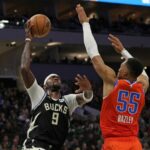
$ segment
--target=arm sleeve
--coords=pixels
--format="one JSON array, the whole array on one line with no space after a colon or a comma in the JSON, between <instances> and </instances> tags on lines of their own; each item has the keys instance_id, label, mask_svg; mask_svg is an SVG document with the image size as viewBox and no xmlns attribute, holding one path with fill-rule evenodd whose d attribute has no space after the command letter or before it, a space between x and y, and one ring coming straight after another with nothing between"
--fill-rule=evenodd
<instances>
[{"instance_id":1,"label":"arm sleeve","mask_svg":"<svg viewBox=\"0 0 150 150\"><path fill-rule=\"evenodd\" d=\"M67 104L69 108L70 114L71 115L76 108L79 107L79 106L76 100L76 94L68 94L70 95L66 95L64 96L66 104Z\"/></svg>"},{"instance_id":2,"label":"arm sleeve","mask_svg":"<svg viewBox=\"0 0 150 150\"><path fill-rule=\"evenodd\" d=\"M46 94L45 93L45 92L42 87L38 85L37 81L35 80L31 87L27 89L26 88L28 95L29 93L30 101L31 99L32 109L36 109L34 108L42 101Z\"/></svg>"},{"instance_id":3,"label":"arm sleeve","mask_svg":"<svg viewBox=\"0 0 150 150\"><path fill-rule=\"evenodd\" d=\"M88 22L84 22L82 25L83 30L83 34L84 44L86 48L86 50L88 54L91 59L95 56L100 55L98 51L97 43L96 42L92 33L90 25Z\"/></svg>"},{"instance_id":4,"label":"arm sleeve","mask_svg":"<svg viewBox=\"0 0 150 150\"><path fill-rule=\"evenodd\" d=\"M124 48L121 52L121 54L125 59L132 58L134 57L125 49Z\"/></svg>"}]
</instances>

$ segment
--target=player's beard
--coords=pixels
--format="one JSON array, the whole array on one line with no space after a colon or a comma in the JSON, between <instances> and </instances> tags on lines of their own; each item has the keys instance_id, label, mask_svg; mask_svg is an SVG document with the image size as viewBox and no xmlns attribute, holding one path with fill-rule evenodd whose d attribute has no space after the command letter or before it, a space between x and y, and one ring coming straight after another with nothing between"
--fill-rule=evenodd
<instances>
[{"instance_id":1,"label":"player's beard","mask_svg":"<svg viewBox=\"0 0 150 150\"><path fill-rule=\"evenodd\" d=\"M61 87L62 86L58 84L54 84L52 85L47 87L47 90L50 90L52 92L56 92L60 91Z\"/></svg>"},{"instance_id":2,"label":"player's beard","mask_svg":"<svg viewBox=\"0 0 150 150\"><path fill-rule=\"evenodd\" d=\"M61 86L59 85L54 85L51 87L51 91L54 92L58 92L61 88Z\"/></svg>"}]
</instances>

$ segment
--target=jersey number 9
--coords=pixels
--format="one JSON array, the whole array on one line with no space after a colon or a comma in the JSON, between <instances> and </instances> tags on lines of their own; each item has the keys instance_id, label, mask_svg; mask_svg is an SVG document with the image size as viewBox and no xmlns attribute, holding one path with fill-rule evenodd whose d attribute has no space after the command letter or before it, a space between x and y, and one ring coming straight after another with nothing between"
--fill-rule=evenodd
<instances>
[{"instance_id":1,"label":"jersey number 9","mask_svg":"<svg viewBox=\"0 0 150 150\"><path fill-rule=\"evenodd\" d=\"M52 124L54 125L58 125L59 115L59 113L55 112L53 112L52 117Z\"/></svg>"}]
</instances>

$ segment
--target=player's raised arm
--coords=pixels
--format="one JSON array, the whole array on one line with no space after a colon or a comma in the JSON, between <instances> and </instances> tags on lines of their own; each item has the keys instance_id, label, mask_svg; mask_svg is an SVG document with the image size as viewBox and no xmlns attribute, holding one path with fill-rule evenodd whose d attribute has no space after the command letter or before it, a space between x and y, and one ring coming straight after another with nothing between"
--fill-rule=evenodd
<instances>
[{"instance_id":1,"label":"player's raised arm","mask_svg":"<svg viewBox=\"0 0 150 150\"><path fill-rule=\"evenodd\" d=\"M84 42L86 49L87 53L91 59L93 64L94 68L100 77L103 79L104 83L106 83L112 85L113 85L116 79L116 75L113 69L112 69L105 64L101 56L98 51L98 47L96 42L94 38L91 30L90 25L88 21L88 18L83 7L79 4L78 4L76 8L76 9L80 23L82 24L83 30L83 34Z\"/></svg>"},{"instance_id":2,"label":"player's raised arm","mask_svg":"<svg viewBox=\"0 0 150 150\"><path fill-rule=\"evenodd\" d=\"M111 34L109 34L108 39L111 43L116 52L120 53L125 59L133 58L133 57L124 47L122 43L119 38ZM149 86L149 78L144 69L142 73L137 79L137 81L142 83L143 85L144 91L146 92Z\"/></svg>"},{"instance_id":3,"label":"player's raised arm","mask_svg":"<svg viewBox=\"0 0 150 150\"><path fill-rule=\"evenodd\" d=\"M29 22L27 22L25 28L26 35L25 40L25 44L21 59L21 72L26 88L30 88L33 83L34 83L35 79L35 78L32 72L31 71L30 67L31 57L31 48L30 50L31 44L32 36L30 32L31 24L30 26Z\"/></svg>"}]
</instances>

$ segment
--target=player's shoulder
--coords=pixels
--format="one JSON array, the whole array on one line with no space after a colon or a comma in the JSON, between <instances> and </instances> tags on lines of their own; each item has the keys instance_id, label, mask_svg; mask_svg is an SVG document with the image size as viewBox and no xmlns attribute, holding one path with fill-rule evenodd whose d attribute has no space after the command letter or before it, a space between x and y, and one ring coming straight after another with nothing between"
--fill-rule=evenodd
<instances>
[{"instance_id":1,"label":"player's shoulder","mask_svg":"<svg viewBox=\"0 0 150 150\"><path fill-rule=\"evenodd\" d=\"M140 89L140 87L143 91L144 90L143 85L141 82L136 81L134 85L132 85L136 88Z\"/></svg>"},{"instance_id":2,"label":"player's shoulder","mask_svg":"<svg viewBox=\"0 0 150 150\"><path fill-rule=\"evenodd\" d=\"M126 81L122 79L117 79L114 84L115 87L121 84L124 84Z\"/></svg>"},{"instance_id":3,"label":"player's shoulder","mask_svg":"<svg viewBox=\"0 0 150 150\"><path fill-rule=\"evenodd\" d=\"M62 97L67 100L70 99L74 99L72 98L76 97L76 94L66 94L68 95L63 95Z\"/></svg>"}]
</instances>

